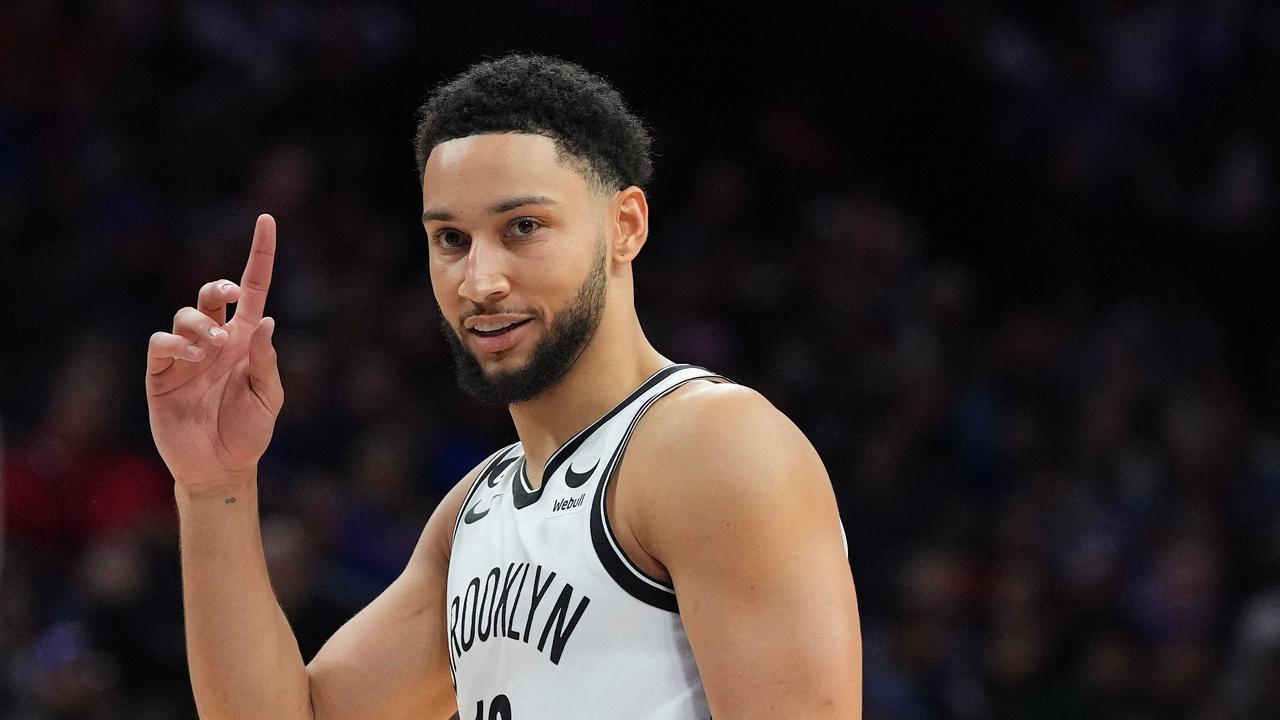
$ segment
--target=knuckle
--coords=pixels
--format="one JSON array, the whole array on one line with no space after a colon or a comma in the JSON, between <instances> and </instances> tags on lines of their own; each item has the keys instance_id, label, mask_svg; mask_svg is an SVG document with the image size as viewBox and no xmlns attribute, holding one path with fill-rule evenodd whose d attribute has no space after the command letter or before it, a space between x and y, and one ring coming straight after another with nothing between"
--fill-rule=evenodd
<instances>
[{"instance_id":1,"label":"knuckle","mask_svg":"<svg viewBox=\"0 0 1280 720\"><path fill-rule=\"evenodd\" d=\"M200 319L205 316L193 307L188 306L179 310L175 317L175 323L186 325L191 325L199 323Z\"/></svg>"},{"instance_id":2,"label":"knuckle","mask_svg":"<svg viewBox=\"0 0 1280 720\"><path fill-rule=\"evenodd\" d=\"M229 280L223 279L213 281L209 282L202 286L199 295L202 306L203 305L215 304L213 302L224 287L230 284Z\"/></svg>"}]
</instances>

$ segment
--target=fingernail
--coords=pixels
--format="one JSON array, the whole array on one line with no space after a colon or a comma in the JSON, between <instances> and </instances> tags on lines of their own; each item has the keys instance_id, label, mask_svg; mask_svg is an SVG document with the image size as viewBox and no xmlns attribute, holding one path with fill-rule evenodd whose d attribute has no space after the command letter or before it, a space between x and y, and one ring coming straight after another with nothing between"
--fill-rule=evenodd
<instances>
[{"instance_id":1,"label":"fingernail","mask_svg":"<svg viewBox=\"0 0 1280 720\"><path fill-rule=\"evenodd\" d=\"M203 353L202 349L194 345L188 345L186 349L187 354L191 357L198 359Z\"/></svg>"},{"instance_id":2,"label":"fingernail","mask_svg":"<svg viewBox=\"0 0 1280 720\"><path fill-rule=\"evenodd\" d=\"M209 330L210 336L214 338L220 337L226 334L224 330L219 327L214 327Z\"/></svg>"},{"instance_id":3,"label":"fingernail","mask_svg":"<svg viewBox=\"0 0 1280 720\"><path fill-rule=\"evenodd\" d=\"M220 292L225 295L229 293L233 288L234 290L235 285L231 283L223 283L219 288Z\"/></svg>"}]
</instances>

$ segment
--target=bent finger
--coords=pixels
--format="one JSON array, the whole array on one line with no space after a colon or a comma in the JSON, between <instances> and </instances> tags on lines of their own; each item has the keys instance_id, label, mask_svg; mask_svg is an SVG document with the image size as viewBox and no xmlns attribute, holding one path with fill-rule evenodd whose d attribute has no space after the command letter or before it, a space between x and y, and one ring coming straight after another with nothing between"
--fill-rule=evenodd
<instances>
[{"instance_id":1,"label":"bent finger","mask_svg":"<svg viewBox=\"0 0 1280 720\"><path fill-rule=\"evenodd\" d=\"M151 336L148 346L147 372L151 375L157 374L169 368L177 361L198 362L204 359L206 355L205 351L183 336L164 332L156 332Z\"/></svg>"},{"instance_id":2,"label":"bent finger","mask_svg":"<svg viewBox=\"0 0 1280 720\"><path fill-rule=\"evenodd\" d=\"M228 304L235 302L239 296L239 288L235 283L225 279L204 284L198 294L197 309L220 325L226 323L226 308Z\"/></svg>"},{"instance_id":3,"label":"bent finger","mask_svg":"<svg viewBox=\"0 0 1280 720\"><path fill-rule=\"evenodd\" d=\"M189 306L181 309L174 315L173 333L184 337L193 343L204 341L216 346L220 346L226 343L229 337L226 331L219 324L202 312Z\"/></svg>"},{"instance_id":4,"label":"bent finger","mask_svg":"<svg viewBox=\"0 0 1280 720\"><path fill-rule=\"evenodd\" d=\"M276 246L276 227L274 218L266 213L258 217L253 238L252 247L241 281L241 295L234 316L255 327L262 318L271 280Z\"/></svg>"}]
</instances>

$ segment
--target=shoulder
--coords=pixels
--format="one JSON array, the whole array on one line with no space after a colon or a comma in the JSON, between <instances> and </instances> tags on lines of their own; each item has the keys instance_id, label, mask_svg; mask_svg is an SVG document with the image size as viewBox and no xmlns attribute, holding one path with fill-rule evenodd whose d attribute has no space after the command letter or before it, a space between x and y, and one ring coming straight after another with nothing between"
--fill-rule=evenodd
<instances>
[{"instance_id":1,"label":"shoulder","mask_svg":"<svg viewBox=\"0 0 1280 720\"><path fill-rule=\"evenodd\" d=\"M760 478L776 474L769 470L775 466L797 462L821 463L810 442L793 422L756 390L730 383L695 382L681 387L652 407L637 428L631 449L655 469L666 470L660 475L687 483L691 478L713 482L739 482L749 476ZM749 463L756 469L746 476L730 471L741 468Z\"/></svg>"},{"instance_id":2,"label":"shoulder","mask_svg":"<svg viewBox=\"0 0 1280 720\"><path fill-rule=\"evenodd\" d=\"M644 480L631 484L637 540L664 565L682 544L702 542L696 528L708 528L712 519L722 533L751 532L763 521L803 522L818 517L831 522L820 522L839 538L838 514L829 477L818 454L800 429L760 393L736 384L699 382L687 384L653 406L636 430L627 453L627 474Z\"/></svg>"},{"instance_id":3,"label":"shoulder","mask_svg":"<svg viewBox=\"0 0 1280 720\"><path fill-rule=\"evenodd\" d=\"M638 472L622 479L632 485L636 522L630 526L637 544L666 571L678 600L679 613L715 716L755 716L762 709L792 708L791 716L848 718L860 704L860 646L856 596L832 486L817 453L795 424L758 393L739 386L690 383L655 405L638 425L631 449Z\"/></svg>"}]
</instances>

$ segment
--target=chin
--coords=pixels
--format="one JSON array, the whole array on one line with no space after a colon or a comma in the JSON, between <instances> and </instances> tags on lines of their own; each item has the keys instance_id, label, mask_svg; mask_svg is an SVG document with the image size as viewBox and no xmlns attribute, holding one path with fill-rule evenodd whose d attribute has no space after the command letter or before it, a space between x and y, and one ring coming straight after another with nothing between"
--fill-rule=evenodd
<instances>
[{"instance_id":1,"label":"chin","mask_svg":"<svg viewBox=\"0 0 1280 720\"><path fill-rule=\"evenodd\" d=\"M527 361L523 362L507 357L501 358L492 358L486 361L478 361L486 377L492 379L522 371L527 365Z\"/></svg>"},{"instance_id":2,"label":"chin","mask_svg":"<svg viewBox=\"0 0 1280 720\"><path fill-rule=\"evenodd\" d=\"M498 355L490 354L486 359L473 352L472 356L488 378L493 378L499 376L522 371L528 366L529 362L528 352L518 348L514 348Z\"/></svg>"}]
</instances>

